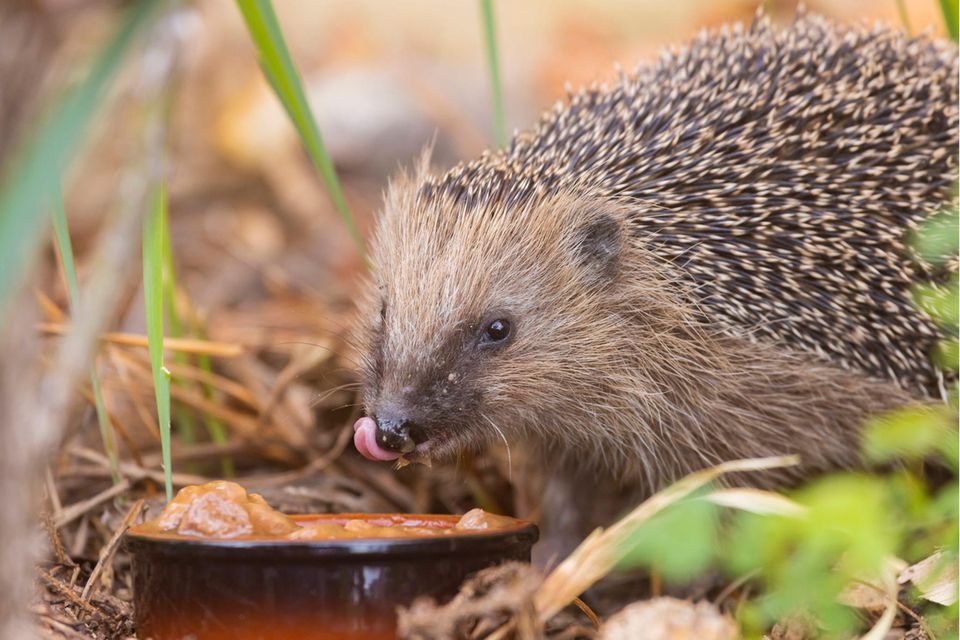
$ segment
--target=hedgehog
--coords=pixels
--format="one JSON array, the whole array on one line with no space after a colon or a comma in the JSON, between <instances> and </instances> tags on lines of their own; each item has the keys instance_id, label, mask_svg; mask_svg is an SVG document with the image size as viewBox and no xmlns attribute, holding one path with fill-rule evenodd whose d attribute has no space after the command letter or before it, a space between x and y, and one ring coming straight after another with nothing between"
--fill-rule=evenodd
<instances>
[{"instance_id":1,"label":"hedgehog","mask_svg":"<svg viewBox=\"0 0 960 640\"><path fill-rule=\"evenodd\" d=\"M910 251L910 235L925 218L954 201L958 142L958 58L956 48L928 37L910 38L888 27L840 26L806 13L780 29L760 14L751 24L702 33L684 48L668 50L654 63L568 96L507 146L434 176L426 154L415 170L391 182L372 243L372 279L360 322L364 416L355 423L355 445L368 459L391 460L403 455L442 460L502 442L523 449L545 476L542 528L555 554L620 509L694 470L741 457L798 454L801 464L752 479L759 486L787 486L818 473L860 466L860 431L868 416L916 401L936 402L945 379L929 357L946 330L913 305L911 287L945 278Z\"/></svg>"}]
</instances>

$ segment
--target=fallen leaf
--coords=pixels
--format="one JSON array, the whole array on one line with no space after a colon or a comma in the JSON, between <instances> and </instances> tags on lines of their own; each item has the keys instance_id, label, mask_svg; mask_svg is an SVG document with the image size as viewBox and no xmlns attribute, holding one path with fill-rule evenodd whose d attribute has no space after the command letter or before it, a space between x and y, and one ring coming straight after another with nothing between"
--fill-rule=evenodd
<instances>
[{"instance_id":1,"label":"fallen leaf","mask_svg":"<svg viewBox=\"0 0 960 640\"><path fill-rule=\"evenodd\" d=\"M908 567L900 573L897 579L898 584L913 583L919 590L922 597L932 602L948 607L957 601L958 585L958 568L956 562L948 562L943 553L939 551L924 559Z\"/></svg>"},{"instance_id":2,"label":"fallen leaf","mask_svg":"<svg viewBox=\"0 0 960 640\"><path fill-rule=\"evenodd\" d=\"M886 607L888 603L888 599L885 593L874 587L858 583L854 583L846 588L839 596L838 599L841 603L847 606L860 609L877 614L881 613Z\"/></svg>"},{"instance_id":3,"label":"fallen leaf","mask_svg":"<svg viewBox=\"0 0 960 640\"><path fill-rule=\"evenodd\" d=\"M720 613L718 609L708 602L695 603L673 598L663 597L631 604L612 616L600 629L599 640L635 640L639 638L646 640L732 640L738 636L737 626L731 618Z\"/></svg>"},{"instance_id":4,"label":"fallen leaf","mask_svg":"<svg viewBox=\"0 0 960 640\"><path fill-rule=\"evenodd\" d=\"M779 494L752 488L732 488L728 489L717 489L703 498L718 505L764 515L778 515L792 517L801 517L807 512L805 507Z\"/></svg>"}]
</instances>

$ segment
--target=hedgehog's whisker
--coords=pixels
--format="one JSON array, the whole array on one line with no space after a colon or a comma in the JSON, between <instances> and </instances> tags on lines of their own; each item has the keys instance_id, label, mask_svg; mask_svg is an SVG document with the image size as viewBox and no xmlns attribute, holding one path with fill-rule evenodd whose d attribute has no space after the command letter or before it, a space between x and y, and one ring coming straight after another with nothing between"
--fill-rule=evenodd
<instances>
[{"instance_id":1,"label":"hedgehog's whisker","mask_svg":"<svg viewBox=\"0 0 960 640\"><path fill-rule=\"evenodd\" d=\"M317 397L309 404L310 408L314 408L333 394L341 390L359 387L361 383L357 382L349 382L329 389L317 394Z\"/></svg>"},{"instance_id":2,"label":"hedgehog's whisker","mask_svg":"<svg viewBox=\"0 0 960 640\"><path fill-rule=\"evenodd\" d=\"M512 483L512 455L510 445L504 433L493 420L484 413L479 414L491 425L505 444L508 461L508 480Z\"/></svg>"},{"instance_id":3,"label":"hedgehog's whisker","mask_svg":"<svg viewBox=\"0 0 960 640\"><path fill-rule=\"evenodd\" d=\"M361 365L355 359L347 357L342 353L328 346L307 341L301 340L290 340L276 343L274 346L292 345L304 345L318 348L326 350L334 356L340 358L349 362L359 369Z\"/></svg>"}]
</instances>

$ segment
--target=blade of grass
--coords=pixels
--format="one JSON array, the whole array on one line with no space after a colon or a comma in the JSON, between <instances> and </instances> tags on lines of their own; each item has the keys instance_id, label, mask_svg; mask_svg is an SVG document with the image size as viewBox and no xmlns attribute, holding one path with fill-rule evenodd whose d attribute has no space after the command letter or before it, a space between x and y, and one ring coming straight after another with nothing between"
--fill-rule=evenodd
<instances>
[{"instance_id":1,"label":"blade of grass","mask_svg":"<svg viewBox=\"0 0 960 640\"><path fill-rule=\"evenodd\" d=\"M940 0L941 11L943 15L947 32L951 39L956 42L958 41L958 32L960 32L960 28L958 28L958 6L958 0Z\"/></svg>"},{"instance_id":2,"label":"blade of grass","mask_svg":"<svg viewBox=\"0 0 960 640\"><path fill-rule=\"evenodd\" d=\"M906 7L905 0L894 0L897 7L899 17L907 36L912 36L912 30L909 19L909 15Z\"/></svg>"},{"instance_id":3,"label":"blade of grass","mask_svg":"<svg viewBox=\"0 0 960 640\"><path fill-rule=\"evenodd\" d=\"M52 221L59 258L67 286L70 310L75 311L79 305L79 288L75 262L69 231L63 198L60 190L56 189L52 214Z\"/></svg>"},{"instance_id":4,"label":"blade of grass","mask_svg":"<svg viewBox=\"0 0 960 640\"><path fill-rule=\"evenodd\" d=\"M493 110L495 139L499 147L505 147L508 142L504 108L495 22L492 0L481 0L481 9L483 21L487 60L490 76Z\"/></svg>"},{"instance_id":5,"label":"blade of grass","mask_svg":"<svg viewBox=\"0 0 960 640\"><path fill-rule=\"evenodd\" d=\"M158 421L161 437L162 462L167 500L171 500L173 496L172 481L172 468L170 446L170 376L164 365L164 305L163 272L164 237L163 230L167 214L165 186L161 183L155 190L151 209L144 223L143 234L143 283L149 351L156 398Z\"/></svg>"},{"instance_id":6,"label":"blade of grass","mask_svg":"<svg viewBox=\"0 0 960 640\"><path fill-rule=\"evenodd\" d=\"M36 252L45 226L52 176L62 176L78 149L96 114L106 112L103 106L105 95L122 62L136 40L162 3L157 0L147 0L134 4L113 36L97 55L84 79L59 99L39 122L22 149L5 169L0 190L0 326L6 323L9 316L9 306L17 289L23 282L28 264Z\"/></svg>"},{"instance_id":7,"label":"blade of grass","mask_svg":"<svg viewBox=\"0 0 960 640\"><path fill-rule=\"evenodd\" d=\"M204 420L212 441L218 444L224 444L229 441L228 432L225 423L215 416L205 413ZM228 478L235 476L235 465L232 457L225 456L220 459L222 474ZM209 375L214 374L210 355L201 353L197 357L198 367L205 373ZM214 387L209 384L201 385L204 398L209 401L213 401L215 396ZM201 338L206 338L206 332L202 330L198 332Z\"/></svg>"},{"instance_id":8,"label":"blade of grass","mask_svg":"<svg viewBox=\"0 0 960 640\"><path fill-rule=\"evenodd\" d=\"M284 39L271 0L236 0L259 56L262 70L289 116L327 188L329 196L347 228L361 256L365 258L363 242L347 204L332 161L325 147L318 127L309 106L299 77Z\"/></svg>"},{"instance_id":9,"label":"blade of grass","mask_svg":"<svg viewBox=\"0 0 960 640\"><path fill-rule=\"evenodd\" d=\"M164 294L167 316L170 326L170 335L175 338L183 337L185 322L178 306L177 297L176 275L168 216L164 220L163 232ZM195 443L194 414L190 408L180 402L175 402L174 409L178 428L187 427L180 433L187 444ZM226 444L229 440L226 428L217 418L204 414L203 418L205 427L212 441L217 444ZM232 477L234 473L233 460L227 456L221 459L222 474L226 477ZM202 353L198 358L198 366L207 373L212 373L212 364L208 355ZM186 365L190 363L189 355L182 352L174 352L173 357L178 364ZM212 400L214 396L213 388L208 384L200 384L205 398ZM190 381L174 377L174 383L183 386L193 386Z\"/></svg>"},{"instance_id":10,"label":"blade of grass","mask_svg":"<svg viewBox=\"0 0 960 640\"><path fill-rule=\"evenodd\" d=\"M183 337L182 325L176 299L176 284L169 221L169 216L164 216L160 230L163 235L162 244L162 275L165 318L169 328L167 332L172 339ZM183 444L190 445L196 443L196 418L189 407L180 402L172 402L173 420L177 428L177 436ZM172 82L163 92L159 107L164 122L167 126L171 120L173 107L175 86ZM185 365L189 363L189 357L183 352L175 351L171 354L174 362ZM172 384L191 386L190 382L171 376Z\"/></svg>"},{"instance_id":11,"label":"blade of grass","mask_svg":"<svg viewBox=\"0 0 960 640\"><path fill-rule=\"evenodd\" d=\"M177 306L175 276L168 215L163 217L161 230L162 236L162 275L165 316L169 326L169 335L173 338L179 338L183 336L182 324ZM179 438L186 444L194 444L196 440L195 417L191 411L181 403L175 402L172 407ZM180 364L189 364L189 358L183 352L174 352L172 356L174 361ZM189 381L171 377L172 383L180 385L190 385Z\"/></svg>"},{"instance_id":12,"label":"blade of grass","mask_svg":"<svg viewBox=\"0 0 960 640\"><path fill-rule=\"evenodd\" d=\"M52 219L58 253L67 284L71 311L76 312L80 304L80 295L75 262L62 193L57 188L52 214ZM104 402L100 381L96 366L96 357L94 356L90 369L90 380L96 414L104 450L110 462L111 477L115 485L121 481L117 448L113 430Z\"/></svg>"},{"instance_id":13,"label":"blade of grass","mask_svg":"<svg viewBox=\"0 0 960 640\"><path fill-rule=\"evenodd\" d=\"M782 495L767 491L747 487L749 488L728 488L716 489L700 499L722 506L763 515L778 515L788 517L803 517L807 511L805 507Z\"/></svg>"}]
</instances>

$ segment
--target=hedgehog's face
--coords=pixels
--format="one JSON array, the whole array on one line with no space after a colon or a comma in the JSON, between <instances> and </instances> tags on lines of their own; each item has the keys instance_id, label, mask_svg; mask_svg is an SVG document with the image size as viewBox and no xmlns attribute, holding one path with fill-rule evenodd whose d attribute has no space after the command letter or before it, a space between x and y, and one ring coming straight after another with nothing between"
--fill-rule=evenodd
<instances>
[{"instance_id":1,"label":"hedgehog's face","mask_svg":"<svg viewBox=\"0 0 960 640\"><path fill-rule=\"evenodd\" d=\"M597 398L604 362L598 361L597 340L616 345L618 320L610 302L624 244L622 214L614 207L579 198L555 197L511 211L460 207L443 203L419 204L410 197L395 194L388 202L373 249L374 285L364 317L364 401L368 416L357 421L355 443L368 458L387 460L408 452L427 457L450 457L465 448L477 448L491 441L513 439L537 430L549 435L556 412L569 408L572 398Z\"/></svg>"}]
</instances>

